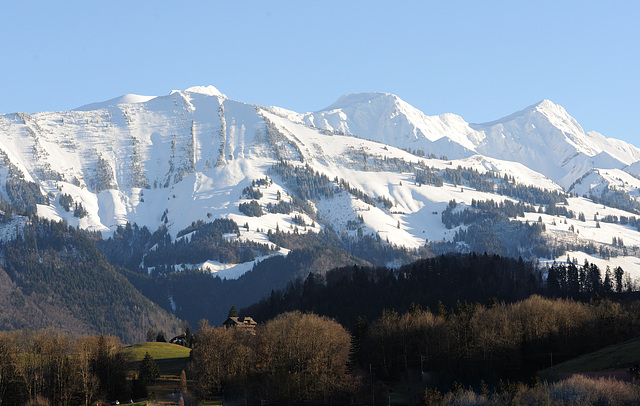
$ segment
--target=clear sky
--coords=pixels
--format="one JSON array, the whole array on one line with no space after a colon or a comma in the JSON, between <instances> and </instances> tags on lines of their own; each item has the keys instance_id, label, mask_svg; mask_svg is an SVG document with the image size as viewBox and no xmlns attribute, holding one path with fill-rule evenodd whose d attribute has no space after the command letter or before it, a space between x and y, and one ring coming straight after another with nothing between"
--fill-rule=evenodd
<instances>
[{"instance_id":1,"label":"clear sky","mask_svg":"<svg viewBox=\"0 0 640 406\"><path fill-rule=\"evenodd\" d=\"M230 98L261 105L275 105L300 112L320 110L345 93L379 91L393 93L429 115L453 112L471 123L495 120L547 98L561 105L587 130L595 130L609 137L622 139L640 147L640 133L637 122L640 109L640 1L553 0L531 1L426 0L422 1L276 1L209 0L205 1L114 0L106 1L0 0L0 113L66 110L126 94L165 95L174 89L212 84Z\"/></svg>"}]
</instances>

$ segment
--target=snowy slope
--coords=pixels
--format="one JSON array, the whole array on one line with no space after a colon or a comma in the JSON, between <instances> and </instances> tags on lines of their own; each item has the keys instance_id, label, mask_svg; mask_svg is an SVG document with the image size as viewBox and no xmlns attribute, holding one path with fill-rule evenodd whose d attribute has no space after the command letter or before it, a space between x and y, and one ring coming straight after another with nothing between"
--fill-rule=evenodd
<instances>
[{"instance_id":1,"label":"snowy slope","mask_svg":"<svg viewBox=\"0 0 640 406\"><path fill-rule=\"evenodd\" d=\"M393 202L394 206L388 213L378 207L372 207L345 194L318 204L318 211L339 231L346 231L346 222L356 220L356 215L361 215L366 226L365 233L378 234L398 244L410 247L418 247L430 241L451 237L454 232L445 228L437 214L442 212L451 199L470 205L472 200L505 199L503 197L468 189L462 194L459 187L451 185L440 187L415 185L413 179L415 174L368 170L361 158L366 155L371 168L375 159L397 158L412 162L420 161L431 167L438 169L462 167L474 169L481 173L496 171L514 177L521 183L549 190L560 190L559 186L547 178L517 163L485 158L478 155L465 159L449 161L420 158L403 150L380 143L358 138L327 135L315 128L292 122L288 119L265 110L262 114L285 133L294 135L308 165L332 179L338 177L348 180L350 184L374 198L387 197Z\"/></svg>"},{"instance_id":2,"label":"snowy slope","mask_svg":"<svg viewBox=\"0 0 640 406\"><path fill-rule=\"evenodd\" d=\"M607 188L623 191L633 198L636 199L640 198L640 179L624 170L616 169L595 169L576 181L571 190L579 195L588 195L592 193L598 196Z\"/></svg>"}]
</instances>

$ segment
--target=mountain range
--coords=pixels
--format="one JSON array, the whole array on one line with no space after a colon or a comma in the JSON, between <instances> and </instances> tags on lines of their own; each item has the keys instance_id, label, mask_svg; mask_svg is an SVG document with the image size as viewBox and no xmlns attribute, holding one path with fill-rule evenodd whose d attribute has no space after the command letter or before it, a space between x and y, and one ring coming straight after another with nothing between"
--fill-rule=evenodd
<instances>
[{"instance_id":1,"label":"mountain range","mask_svg":"<svg viewBox=\"0 0 640 406\"><path fill-rule=\"evenodd\" d=\"M237 224L237 229L219 223L223 243L244 247L252 253L158 259L165 246L147 238L141 251L128 257L129 268L149 275L160 266L204 269L225 279L236 279L267 258L286 254L291 250L273 236L278 234L313 235L331 232L345 251L373 264L394 266L406 260L397 252L414 253L427 249L430 253L486 251L543 262L564 261L568 257L604 265L621 266L637 278L639 235L636 217L640 218L640 149L623 141L586 131L560 106L547 99L496 121L472 125L456 114L429 116L390 93L363 93L346 95L318 112L300 113L273 106L264 107L231 99L212 86L198 86L160 96L128 95L62 112L0 114L0 180L2 199L33 215L99 234L104 241L115 239L129 223L174 243L195 244L197 232L218 218ZM382 259L365 258L349 248L363 242L398 249ZM14 217L0 231L3 242L20 237L24 217Z\"/></svg>"}]
</instances>

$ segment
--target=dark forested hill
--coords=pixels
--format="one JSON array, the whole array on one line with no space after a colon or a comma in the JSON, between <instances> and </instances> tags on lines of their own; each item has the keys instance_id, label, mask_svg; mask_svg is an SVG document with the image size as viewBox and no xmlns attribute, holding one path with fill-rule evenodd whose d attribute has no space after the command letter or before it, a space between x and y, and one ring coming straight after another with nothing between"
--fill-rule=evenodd
<instances>
[{"instance_id":1,"label":"dark forested hill","mask_svg":"<svg viewBox=\"0 0 640 406\"><path fill-rule=\"evenodd\" d=\"M614 296L632 288L624 277L624 270L617 268L613 272L607 268L604 272L592 264L555 264L549 268L549 280L543 278L543 269L531 262L497 255L457 254L449 254L421 260L397 269L351 266L334 269L323 275L310 274L305 278L288 283L285 289L273 291L259 302L242 310L242 314L249 315L259 320L267 320L283 312L295 310L309 311L334 318L349 328L353 326L357 317L372 320L380 316L385 308L401 312L407 311L412 304L431 309L435 312L451 309L461 303L478 303L483 304L501 302L511 303L538 294L554 297L569 297L581 300L588 300L595 296Z\"/></svg>"},{"instance_id":2,"label":"dark forested hill","mask_svg":"<svg viewBox=\"0 0 640 406\"><path fill-rule=\"evenodd\" d=\"M2 268L0 272L0 330L53 327L74 335L103 333L118 335L125 343L143 340L148 327L171 334L179 330L179 321L143 296L126 278L107 262L88 233L76 229L63 222L53 222L33 218L17 238L2 245Z\"/></svg>"},{"instance_id":3,"label":"dark forested hill","mask_svg":"<svg viewBox=\"0 0 640 406\"><path fill-rule=\"evenodd\" d=\"M327 270L349 263L368 265L368 263L341 250L334 247L310 247L293 250L286 256L275 256L262 261L255 265L253 269L236 280L229 280L213 277L210 273L197 270L189 270L153 275L130 271L125 274L135 286L148 297L166 309L175 311L175 315L195 326L200 319L207 319L213 324L220 324L225 320L230 306L243 307L255 303L274 289L283 288L290 281L311 273L323 273Z\"/></svg>"}]
</instances>

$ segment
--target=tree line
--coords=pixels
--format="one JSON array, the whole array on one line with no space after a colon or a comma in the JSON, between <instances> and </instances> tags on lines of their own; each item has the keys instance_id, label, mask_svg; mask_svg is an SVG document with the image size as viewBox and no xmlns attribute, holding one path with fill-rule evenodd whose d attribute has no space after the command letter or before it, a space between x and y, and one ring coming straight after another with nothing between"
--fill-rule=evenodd
<instances>
[{"instance_id":1,"label":"tree line","mask_svg":"<svg viewBox=\"0 0 640 406\"><path fill-rule=\"evenodd\" d=\"M553 382L542 382L535 380L529 383L502 381L492 391L487 384L482 384L476 389L470 387L466 389L460 384L455 385L447 392L443 394L437 389L429 388L424 391L421 404L436 406L473 405L518 406L539 405L558 406L577 405L634 405L640 397L640 387L633 383L607 379L590 378L582 375L575 375L567 379Z\"/></svg>"},{"instance_id":2,"label":"tree line","mask_svg":"<svg viewBox=\"0 0 640 406\"><path fill-rule=\"evenodd\" d=\"M32 215L36 213L38 204L49 204L49 198L41 193L40 189L36 183L28 181L18 176L7 179L5 185L5 189L12 205L13 205L17 212L26 214L27 215Z\"/></svg>"},{"instance_id":3,"label":"tree line","mask_svg":"<svg viewBox=\"0 0 640 406\"><path fill-rule=\"evenodd\" d=\"M379 376L388 379L400 379L408 373L415 373L421 357L430 357L431 366L444 376L495 374L508 376L532 372L543 367L550 352L554 352L558 360L596 349L604 345L630 338L639 333L637 311L640 305L633 298L635 288L621 267L605 270L604 276L595 264L554 264L543 270L533 263L495 255L449 254L419 261L396 270L357 266L344 267L327 272L325 276L311 274L288 284L284 290L273 290L269 296L242 311L259 320L267 320L283 312L298 310L315 313L334 318L351 330L359 339L355 356L358 363L376 365Z\"/></svg>"},{"instance_id":4,"label":"tree line","mask_svg":"<svg viewBox=\"0 0 640 406\"><path fill-rule=\"evenodd\" d=\"M283 313L257 327L254 335L240 329L214 328L201 323L192 352L192 371L200 398L223 396L228 401L255 403L265 401L278 404L323 403L363 403L386 401L389 395L389 382L413 384L422 387L406 401L410 404L463 404L464 397L482 400L479 404L511 405L527 403L522 399L552 397L560 385L571 386L573 381L556 384L543 384L535 378L536 371L551 366L551 353L557 363L640 335L640 305L637 301L617 302L607 299L595 299L588 302L534 295L510 304L493 299L486 304L458 302L452 308L439 304L433 310L412 304L403 314L387 308L369 322L359 317L349 332L336 321L314 313L295 311ZM586 397L593 396L593 381L590 388L574 388L574 393ZM617 395L626 398L639 392L623 385ZM476 389L465 390L459 382L472 383ZM604 391L618 384L610 383L600 387L597 391ZM530 387L517 382L533 382Z\"/></svg>"},{"instance_id":5,"label":"tree line","mask_svg":"<svg viewBox=\"0 0 640 406\"><path fill-rule=\"evenodd\" d=\"M352 326L359 316L371 321L380 315L384 308L405 312L413 302L435 309L439 302L448 307L455 306L457 300L485 303L493 297L510 302L524 299L533 294L544 294L543 272L532 262L497 255L457 254L453 253L419 260L396 269L355 265L337 268L322 274L309 274L304 278L289 282L284 289L274 290L259 302L242 311L259 320L267 320L283 312L295 310L309 311L335 318L344 326Z\"/></svg>"},{"instance_id":6,"label":"tree line","mask_svg":"<svg viewBox=\"0 0 640 406\"><path fill-rule=\"evenodd\" d=\"M350 335L345 328L333 320L313 314L297 312L290 312L278 316L256 329L255 335L248 333L242 329L213 327L201 322L192 353L191 370L199 396L205 399L221 396L228 400L259 402L264 401L274 404L325 403L334 402L345 403L353 389L352 380L347 368L350 343Z\"/></svg>"},{"instance_id":7,"label":"tree line","mask_svg":"<svg viewBox=\"0 0 640 406\"><path fill-rule=\"evenodd\" d=\"M118 339L112 336L85 336L74 338L50 329L36 332L17 331L0 333L0 404L13 405L86 405L93 404L99 399L124 399L131 397L131 389L126 381L128 359L123 346Z\"/></svg>"},{"instance_id":8,"label":"tree line","mask_svg":"<svg viewBox=\"0 0 640 406\"><path fill-rule=\"evenodd\" d=\"M451 253L419 260L396 269L356 265L336 268L323 274L309 274L305 277L288 282L285 288L275 290L258 302L242 311L259 320L267 320L283 312L295 310L314 312L334 318L346 326L353 326L358 317L371 320L379 316L385 308L403 312L408 310L413 302L432 309L442 306L453 308L459 301L485 304L494 299L508 303L526 299L532 295L588 301L597 296L626 298L636 290L636 285L620 266L612 270L608 267L603 271L597 266L586 261L581 265L568 259L567 263L555 263L543 268L534 262L496 255L460 254Z\"/></svg>"},{"instance_id":9,"label":"tree line","mask_svg":"<svg viewBox=\"0 0 640 406\"><path fill-rule=\"evenodd\" d=\"M353 334L357 344L353 353L353 361L364 368L371 364L377 378L397 381L412 377L417 380L421 372L428 371L441 382L450 383L455 380L506 379L527 381L539 370L551 366L551 353L556 363L635 337L640 333L638 310L640 305L637 301L620 303L605 299L594 300L587 303L566 299L552 299L534 295L526 299L512 303L500 302L493 300L486 304L459 302L452 308L441 306L431 309L413 305L404 313L386 309L369 324L363 319L356 324Z\"/></svg>"},{"instance_id":10,"label":"tree line","mask_svg":"<svg viewBox=\"0 0 640 406\"><path fill-rule=\"evenodd\" d=\"M482 378L525 379L539 369L549 365L549 354L553 353L557 362L636 336L640 333L640 306L637 301L619 303L597 297L588 302L534 295L511 303L490 299L486 304L459 302L449 308L440 302L432 309L412 303L402 314L387 308L368 321L359 316L349 332L333 319L312 313L296 311L286 312L258 325L253 335L242 329L215 328L202 321L194 338L190 373L201 398L224 396L226 400L258 404L261 400L276 404L367 402L388 397L388 382L420 382L422 376L430 376L428 389L418 394L415 400L438 404L454 404L465 396L499 405L513 404L515 398L541 396L541 391L553 392L557 387L546 384L529 389L520 385L497 385L492 394L486 389L480 394L461 388L457 381L476 381L482 388ZM128 361L117 338L105 336L71 338L51 330L37 332L0 333L0 400L5 404L48 404L65 405L90 404L98 399L126 399L134 393L142 393L140 385L156 374L152 361L143 362L136 380L128 380L126 374ZM319 286L307 279L307 292L313 292Z\"/></svg>"},{"instance_id":11,"label":"tree line","mask_svg":"<svg viewBox=\"0 0 640 406\"><path fill-rule=\"evenodd\" d=\"M637 214L640 214L640 204L625 191L608 186L598 195L592 192L590 192L589 196L594 202L608 206Z\"/></svg>"},{"instance_id":12,"label":"tree line","mask_svg":"<svg viewBox=\"0 0 640 406\"><path fill-rule=\"evenodd\" d=\"M270 167L270 172L277 174L292 191L294 196L299 198L304 201L309 200L315 200L321 197L331 198L342 189L362 201L372 206L376 206L375 201L368 195L359 189L353 187L345 180L336 176L332 182L327 176L316 171L307 164L303 167L294 165L282 160Z\"/></svg>"}]
</instances>

